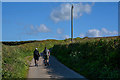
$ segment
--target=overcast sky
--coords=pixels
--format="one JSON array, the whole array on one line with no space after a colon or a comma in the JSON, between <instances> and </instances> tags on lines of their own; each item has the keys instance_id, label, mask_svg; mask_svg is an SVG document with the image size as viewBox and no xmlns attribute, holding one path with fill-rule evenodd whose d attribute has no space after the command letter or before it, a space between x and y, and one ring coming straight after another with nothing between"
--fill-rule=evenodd
<instances>
[{"instance_id":1,"label":"overcast sky","mask_svg":"<svg viewBox=\"0 0 120 80\"><path fill-rule=\"evenodd\" d=\"M2 28L2 37L3 41L15 41L32 40L36 40L53 39L62 40L60 39L70 38L71 27L70 14L71 4L75 5L74 6L74 37L98 37L113 36L117 36L118 34L118 3L116 2L103 2L89 3L83 2L85 3L80 3L54 2L37 2L39 3L33 2L21 2L23 3L17 2L12 3L14 2L9 3L7 2L2 4Z\"/></svg>"}]
</instances>

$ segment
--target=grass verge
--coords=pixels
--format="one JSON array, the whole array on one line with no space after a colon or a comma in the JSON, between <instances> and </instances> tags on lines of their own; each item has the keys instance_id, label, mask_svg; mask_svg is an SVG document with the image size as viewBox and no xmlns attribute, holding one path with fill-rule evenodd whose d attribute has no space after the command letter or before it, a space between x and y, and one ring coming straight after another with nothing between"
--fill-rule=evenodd
<instances>
[{"instance_id":1,"label":"grass verge","mask_svg":"<svg viewBox=\"0 0 120 80\"><path fill-rule=\"evenodd\" d=\"M45 46L48 48L48 49L53 47L55 43L56 44L60 43L63 41L49 40L44 40L46 41L42 41L38 42L40 41L30 43L22 44L21 45L20 41L18 46L16 42L15 44L17 45L11 45L14 43L12 41L12 44L10 42L10 46L8 41L6 46L5 41L3 45L2 43L2 70L3 68L2 73L2 77L3 79L12 78L27 78L27 74L29 69L29 60L30 62L33 56L33 50L34 52L35 48L38 48L39 52L42 52L44 50Z\"/></svg>"}]
</instances>

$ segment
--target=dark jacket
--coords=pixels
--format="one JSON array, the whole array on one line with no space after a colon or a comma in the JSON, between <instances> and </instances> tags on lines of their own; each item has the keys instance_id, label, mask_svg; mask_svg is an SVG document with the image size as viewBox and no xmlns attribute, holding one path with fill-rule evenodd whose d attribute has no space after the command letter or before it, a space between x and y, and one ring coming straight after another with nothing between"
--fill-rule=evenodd
<instances>
[{"instance_id":1,"label":"dark jacket","mask_svg":"<svg viewBox=\"0 0 120 80\"><path fill-rule=\"evenodd\" d=\"M35 50L34 53L34 59L38 60L38 59L40 55L39 56L39 51Z\"/></svg>"}]
</instances>

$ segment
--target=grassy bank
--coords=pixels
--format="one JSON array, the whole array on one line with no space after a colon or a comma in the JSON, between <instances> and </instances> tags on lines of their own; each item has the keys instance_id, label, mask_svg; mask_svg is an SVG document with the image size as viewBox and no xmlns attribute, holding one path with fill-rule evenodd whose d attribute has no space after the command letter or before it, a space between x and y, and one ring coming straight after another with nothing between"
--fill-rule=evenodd
<instances>
[{"instance_id":1,"label":"grassy bank","mask_svg":"<svg viewBox=\"0 0 120 80\"><path fill-rule=\"evenodd\" d=\"M70 68L81 74L89 79L102 78L120 78L120 64L119 66L120 58L120 38L116 37L100 38L87 38L87 37L82 39L80 38L76 38L74 39L74 43L70 43L70 39L62 40L49 40L39 41L17 42L9 42L5 43L5 41L2 45L2 69L3 69L2 73L2 77L5 78L26 78L29 66L29 62L33 57L33 52L36 47L38 48L39 52L41 52L43 51L45 46L47 46L48 49L52 48L52 50L51 54L55 56L56 56L57 59Z\"/></svg>"},{"instance_id":2,"label":"grassy bank","mask_svg":"<svg viewBox=\"0 0 120 80\"><path fill-rule=\"evenodd\" d=\"M55 45L54 44L60 43L63 41L50 40L46 40L44 41L38 41L24 44L19 42L19 46L18 43L13 43L12 41L12 44L8 42L7 41L7 46L6 44L2 44L2 69L3 69L2 73L2 77L5 78L26 78L27 76L27 74L29 66L29 60L30 62L33 57L32 54L33 56L33 52L37 46L38 49L40 53L41 52L43 51L45 46L47 46L47 48L51 48Z\"/></svg>"},{"instance_id":3,"label":"grassy bank","mask_svg":"<svg viewBox=\"0 0 120 80\"><path fill-rule=\"evenodd\" d=\"M81 74L89 79L104 78L111 78L113 79L120 78L120 63L119 65L120 59L120 38L118 37L113 37L111 38L94 38L88 39L88 38L80 40L76 42L69 44L63 44L55 45L52 50L52 52L57 58L57 59L70 68Z\"/></svg>"}]
</instances>

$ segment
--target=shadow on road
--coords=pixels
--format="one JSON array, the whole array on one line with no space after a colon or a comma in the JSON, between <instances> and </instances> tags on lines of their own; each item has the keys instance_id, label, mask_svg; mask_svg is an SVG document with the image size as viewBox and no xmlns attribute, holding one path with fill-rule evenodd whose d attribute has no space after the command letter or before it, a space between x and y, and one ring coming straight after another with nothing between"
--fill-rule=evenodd
<instances>
[{"instance_id":1,"label":"shadow on road","mask_svg":"<svg viewBox=\"0 0 120 80\"><path fill-rule=\"evenodd\" d=\"M64 78L66 80L67 79L71 79L69 78L74 79L72 78L77 79L84 78L84 77L75 72L68 68L64 65L59 62L54 56L50 56L50 66L49 66L44 67L49 70L47 71L49 75L52 75L49 77L53 78ZM62 80L63 80L64 79L62 79Z\"/></svg>"}]
</instances>

